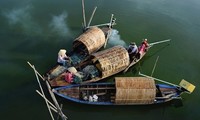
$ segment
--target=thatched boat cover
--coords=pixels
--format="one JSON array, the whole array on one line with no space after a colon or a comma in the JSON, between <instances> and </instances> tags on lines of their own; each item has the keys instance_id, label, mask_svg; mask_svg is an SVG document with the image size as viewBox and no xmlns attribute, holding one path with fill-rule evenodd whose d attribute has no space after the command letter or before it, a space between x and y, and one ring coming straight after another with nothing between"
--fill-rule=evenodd
<instances>
[{"instance_id":1,"label":"thatched boat cover","mask_svg":"<svg viewBox=\"0 0 200 120\"><path fill-rule=\"evenodd\" d=\"M79 48L80 50L80 48L84 50L83 51L89 54L90 54L97 51L99 49L104 45L105 41L105 35L104 33L100 28L96 27L91 27L77 38L75 40L73 43L73 48L75 49Z\"/></svg>"},{"instance_id":2,"label":"thatched boat cover","mask_svg":"<svg viewBox=\"0 0 200 120\"><path fill-rule=\"evenodd\" d=\"M154 102L156 94L156 90L155 81L152 79L151 79L144 77L117 77L115 78L116 88L116 92L115 103L118 104L152 104Z\"/></svg>"},{"instance_id":3,"label":"thatched boat cover","mask_svg":"<svg viewBox=\"0 0 200 120\"><path fill-rule=\"evenodd\" d=\"M103 78L109 76L110 76L119 72L123 70L128 66L130 61L129 60L129 55L126 49L122 46L115 46L113 47L108 49L92 54L93 58L92 59L95 64L96 64L97 68L101 71L102 77Z\"/></svg>"}]
</instances>

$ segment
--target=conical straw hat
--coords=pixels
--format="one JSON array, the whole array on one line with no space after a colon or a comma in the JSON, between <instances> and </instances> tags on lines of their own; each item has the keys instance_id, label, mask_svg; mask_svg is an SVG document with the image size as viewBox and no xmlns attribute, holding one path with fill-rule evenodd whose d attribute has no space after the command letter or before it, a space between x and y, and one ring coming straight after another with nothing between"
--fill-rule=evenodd
<instances>
[{"instance_id":1,"label":"conical straw hat","mask_svg":"<svg viewBox=\"0 0 200 120\"><path fill-rule=\"evenodd\" d=\"M59 57L60 55L64 56L66 54L66 50L64 49L60 49L60 51L58 53Z\"/></svg>"},{"instance_id":2,"label":"conical straw hat","mask_svg":"<svg viewBox=\"0 0 200 120\"><path fill-rule=\"evenodd\" d=\"M77 71L75 67L69 67L67 70L73 74L81 78L84 76L80 74L81 73Z\"/></svg>"}]
</instances>

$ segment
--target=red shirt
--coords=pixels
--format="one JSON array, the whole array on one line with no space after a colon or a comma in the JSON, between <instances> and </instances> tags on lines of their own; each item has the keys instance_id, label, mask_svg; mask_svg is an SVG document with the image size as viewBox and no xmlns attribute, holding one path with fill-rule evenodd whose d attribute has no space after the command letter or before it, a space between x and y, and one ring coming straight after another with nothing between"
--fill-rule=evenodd
<instances>
[{"instance_id":1,"label":"red shirt","mask_svg":"<svg viewBox=\"0 0 200 120\"><path fill-rule=\"evenodd\" d=\"M139 48L139 53L141 53L145 52L147 46L148 47L149 46L147 42L145 41L143 42L142 43L142 44Z\"/></svg>"},{"instance_id":2,"label":"red shirt","mask_svg":"<svg viewBox=\"0 0 200 120\"><path fill-rule=\"evenodd\" d=\"M69 83L73 82L73 74L71 72L67 72L65 75L65 80Z\"/></svg>"}]
</instances>

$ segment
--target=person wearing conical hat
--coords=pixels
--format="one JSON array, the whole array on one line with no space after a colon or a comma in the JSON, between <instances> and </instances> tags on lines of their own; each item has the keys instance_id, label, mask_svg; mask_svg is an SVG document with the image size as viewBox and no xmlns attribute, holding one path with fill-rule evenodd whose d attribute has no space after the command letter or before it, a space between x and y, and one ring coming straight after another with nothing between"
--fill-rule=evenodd
<instances>
[{"instance_id":1,"label":"person wearing conical hat","mask_svg":"<svg viewBox=\"0 0 200 120\"><path fill-rule=\"evenodd\" d=\"M66 54L66 50L64 49L60 49L59 53L58 51L58 56L57 63L60 65L64 65L65 67L67 60L69 60L69 58Z\"/></svg>"}]
</instances>

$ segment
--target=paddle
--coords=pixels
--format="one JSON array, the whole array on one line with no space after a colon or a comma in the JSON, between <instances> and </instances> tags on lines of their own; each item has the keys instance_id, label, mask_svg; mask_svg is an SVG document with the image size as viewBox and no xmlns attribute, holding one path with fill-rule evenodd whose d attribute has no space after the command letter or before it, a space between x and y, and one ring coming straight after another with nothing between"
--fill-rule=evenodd
<instances>
[{"instance_id":1,"label":"paddle","mask_svg":"<svg viewBox=\"0 0 200 120\"><path fill-rule=\"evenodd\" d=\"M158 41L158 42L149 43L149 46L152 47L154 45L162 43L171 41L171 39L167 39L167 40Z\"/></svg>"}]
</instances>

